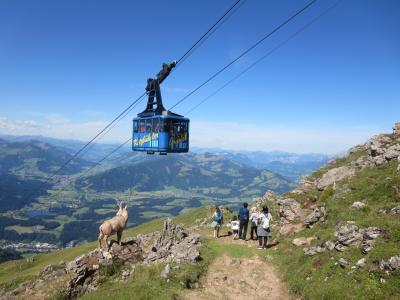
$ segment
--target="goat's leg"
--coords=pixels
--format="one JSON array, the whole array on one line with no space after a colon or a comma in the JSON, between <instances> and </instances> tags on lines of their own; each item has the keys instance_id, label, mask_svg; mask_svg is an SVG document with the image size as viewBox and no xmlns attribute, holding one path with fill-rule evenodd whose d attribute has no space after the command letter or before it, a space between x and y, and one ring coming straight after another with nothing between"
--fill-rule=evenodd
<instances>
[{"instance_id":1,"label":"goat's leg","mask_svg":"<svg viewBox=\"0 0 400 300\"><path fill-rule=\"evenodd\" d=\"M122 234L122 230L118 231L117 232L117 241L120 246L121 246L121 240Z\"/></svg>"},{"instance_id":2,"label":"goat's leg","mask_svg":"<svg viewBox=\"0 0 400 300\"><path fill-rule=\"evenodd\" d=\"M104 236L102 233L100 233L98 238L99 248L100 249L102 249L101 241L103 240Z\"/></svg>"},{"instance_id":3,"label":"goat's leg","mask_svg":"<svg viewBox=\"0 0 400 300\"><path fill-rule=\"evenodd\" d=\"M104 236L105 238L106 245L108 250L110 250L110 246L112 245L109 245L108 238L109 236L105 234Z\"/></svg>"}]
</instances>

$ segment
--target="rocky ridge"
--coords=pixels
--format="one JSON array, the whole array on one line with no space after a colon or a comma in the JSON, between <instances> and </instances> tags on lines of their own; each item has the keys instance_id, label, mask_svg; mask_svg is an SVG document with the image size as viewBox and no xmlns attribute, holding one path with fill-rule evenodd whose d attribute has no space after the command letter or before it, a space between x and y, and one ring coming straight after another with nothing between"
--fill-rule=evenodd
<instances>
[{"instance_id":1,"label":"rocky ridge","mask_svg":"<svg viewBox=\"0 0 400 300\"><path fill-rule=\"evenodd\" d=\"M317 176L310 176L302 178L299 187L280 197L269 191L261 198L255 199L255 204L259 207L266 205L274 207L279 219L275 226L275 231L281 236L289 236L319 225L331 216L324 204L317 201L317 197L326 191L332 195L336 194L336 198L345 197L352 188L342 182L357 175L359 171L368 168L374 168L395 161L399 162L396 176L400 175L400 123L396 123L393 129L393 134L380 134L373 137L364 144L351 148L342 160L346 164L335 166L335 160L331 163L333 167L327 167L325 172ZM303 247L303 255L313 256L326 251L335 251L339 253L345 251L350 247L358 247L362 255L366 255L373 250L377 240L382 238L387 234L386 229L379 226L373 226L363 227L351 220L344 221L331 228L332 235L337 239L323 241L317 236L308 235L301 237L298 233L292 241L292 245L296 247ZM390 272L400 268L400 251L398 255L392 256L385 260L370 262L369 268L383 270ZM369 209L367 199L361 199L342 209L354 210ZM387 209L380 209L378 213L396 217L400 214L400 206ZM368 263L365 257L358 260L352 268L365 268ZM346 269L352 263L341 257L336 263ZM400 188L392 187L400 197ZM348 159L351 155L352 159Z\"/></svg>"},{"instance_id":2,"label":"rocky ridge","mask_svg":"<svg viewBox=\"0 0 400 300\"><path fill-rule=\"evenodd\" d=\"M111 242L109 249L96 249L79 256L73 260L66 263L62 261L57 265L48 265L41 271L37 279L33 282L26 283L11 292L0 294L0 299L14 299L16 295L26 297L32 297L42 288L47 284L56 281L62 280L66 283L66 287L63 291L63 297L69 299L75 299L86 293L96 290L103 279L103 273L107 273L110 270L121 269L121 281L127 280L135 271L137 265L149 265L163 263L167 264L161 275L162 277L169 273L169 264L192 263L196 262L200 257L198 249L201 243L199 234L189 233L180 225L174 223L171 219L166 219L162 231L153 232L148 234L140 235L123 239L121 245L115 242Z\"/></svg>"}]
</instances>

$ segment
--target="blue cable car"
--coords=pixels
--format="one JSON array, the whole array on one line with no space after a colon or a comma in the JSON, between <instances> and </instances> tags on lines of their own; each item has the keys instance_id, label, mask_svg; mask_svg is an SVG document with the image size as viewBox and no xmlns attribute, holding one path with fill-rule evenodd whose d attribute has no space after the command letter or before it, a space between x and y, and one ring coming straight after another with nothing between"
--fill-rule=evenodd
<instances>
[{"instance_id":1,"label":"blue cable car","mask_svg":"<svg viewBox=\"0 0 400 300\"><path fill-rule=\"evenodd\" d=\"M172 69L176 65L176 61L169 64L163 64L162 70L157 74L156 79L149 78L147 81L146 91L148 95L148 100L146 109L137 115L133 120L133 130L132 147L133 151L145 151L149 154L153 154L158 151L162 156L168 153L184 153L189 151L189 119L165 109L162 103L160 85L164 79L168 76Z\"/></svg>"}]
</instances>

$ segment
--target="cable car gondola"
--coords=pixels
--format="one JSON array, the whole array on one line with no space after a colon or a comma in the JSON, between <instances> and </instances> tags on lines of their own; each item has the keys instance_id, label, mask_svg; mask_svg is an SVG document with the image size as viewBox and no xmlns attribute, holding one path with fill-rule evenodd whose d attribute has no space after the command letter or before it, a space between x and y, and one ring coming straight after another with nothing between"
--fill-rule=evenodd
<instances>
[{"instance_id":1,"label":"cable car gondola","mask_svg":"<svg viewBox=\"0 0 400 300\"><path fill-rule=\"evenodd\" d=\"M158 151L162 156L168 153L184 153L189 151L189 119L165 109L163 105L161 96L160 85L175 66L176 62L169 64L163 64L162 69L157 75L155 79L149 78L147 81L146 92L148 96L147 108L133 119L133 130L132 147L133 151L145 151L149 154L153 154Z\"/></svg>"}]
</instances>

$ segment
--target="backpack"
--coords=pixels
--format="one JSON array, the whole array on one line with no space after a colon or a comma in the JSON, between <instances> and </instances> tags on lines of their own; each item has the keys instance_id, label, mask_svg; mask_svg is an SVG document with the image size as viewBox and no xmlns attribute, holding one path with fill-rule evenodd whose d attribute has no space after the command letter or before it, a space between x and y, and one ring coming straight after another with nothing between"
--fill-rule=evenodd
<instances>
[{"instance_id":1,"label":"backpack","mask_svg":"<svg viewBox=\"0 0 400 300\"><path fill-rule=\"evenodd\" d=\"M264 215L264 217L262 219L262 228L266 230L270 228L269 227L270 219L268 215Z\"/></svg>"},{"instance_id":2,"label":"backpack","mask_svg":"<svg viewBox=\"0 0 400 300\"><path fill-rule=\"evenodd\" d=\"M217 212L214 217L215 221L220 222L221 222L222 218L222 213L221 212Z\"/></svg>"},{"instance_id":3,"label":"backpack","mask_svg":"<svg viewBox=\"0 0 400 300\"><path fill-rule=\"evenodd\" d=\"M241 208L240 212L239 213L239 218L241 222L248 222L248 213L249 213L247 209Z\"/></svg>"}]
</instances>

